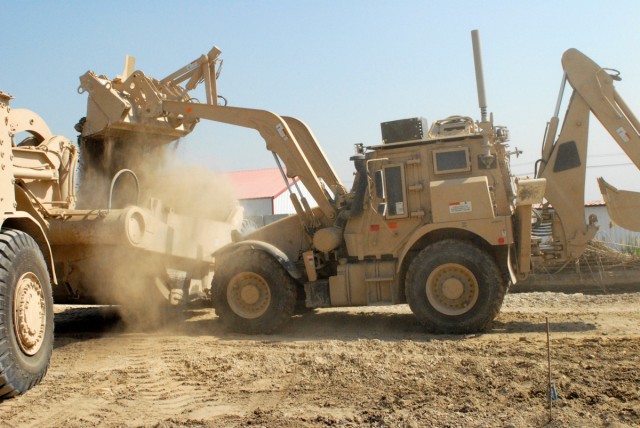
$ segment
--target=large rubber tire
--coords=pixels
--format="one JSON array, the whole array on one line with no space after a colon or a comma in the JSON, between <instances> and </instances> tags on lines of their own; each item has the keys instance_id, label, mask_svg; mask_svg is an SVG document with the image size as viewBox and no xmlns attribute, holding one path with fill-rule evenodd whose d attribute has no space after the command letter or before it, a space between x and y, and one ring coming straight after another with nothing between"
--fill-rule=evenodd
<instances>
[{"instance_id":1,"label":"large rubber tire","mask_svg":"<svg viewBox=\"0 0 640 428\"><path fill-rule=\"evenodd\" d=\"M502 305L507 288L507 284L494 259L490 254L469 242L452 239L437 242L426 247L417 255L408 268L405 285L407 300L415 316L428 332L458 334L473 333L485 329L498 313Z\"/></svg>"},{"instance_id":2,"label":"large rubber tire","mask_svg":"<svg viewBox=\"0 0 640 428\"><path fill-rule=\"evenodd\" d=\"M52 353L54 324L52 293L47 266L36 242L28 235L20 231L4 229L0 233L0 399L11 397L25 392L39 383L46 374Z\"/></svg>"},{"instance_id":3,"label":"large rubber tire","mask_svg":"<svg viewBox=\"0 0 640 428\"><path fill-rule=\"evenodd\" d=\"M235 255L216 271L212 284L214 306L217 314L225 325L234 331L247 334L269 334L274 332L290 319L294 312L296 301L296 283L276 260L265 252L257 250L248 250Z\"/></svg>"}]
</instances>

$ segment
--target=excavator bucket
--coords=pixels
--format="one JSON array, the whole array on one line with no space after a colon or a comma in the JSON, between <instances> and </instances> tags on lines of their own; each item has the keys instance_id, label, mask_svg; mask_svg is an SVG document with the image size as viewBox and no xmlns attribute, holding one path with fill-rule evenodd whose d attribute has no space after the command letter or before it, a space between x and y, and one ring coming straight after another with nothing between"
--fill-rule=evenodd
<instances>
[{"instance_id":1,"label":"excavator bucket","mask_svg":"<svg viewBox=\"0 0 640 428\"><path fill-rule=\"evenodd\" d=\"M640 231L640 192L635 192L618 189L608 183L601 177L597 179L606 205L609 215L613 222L623 228L634 231Z\"/></svg>"}]
</instances>

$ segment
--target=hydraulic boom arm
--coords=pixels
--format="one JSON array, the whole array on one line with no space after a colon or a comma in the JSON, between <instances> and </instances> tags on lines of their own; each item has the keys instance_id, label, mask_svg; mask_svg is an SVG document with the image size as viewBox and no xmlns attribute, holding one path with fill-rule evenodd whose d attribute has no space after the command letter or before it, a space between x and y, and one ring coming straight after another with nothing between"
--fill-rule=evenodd
<instances>
[{"instance_id":1,"label":"hydraulic boom arm","mask_svg":"<svg viewBox=\"0 0 640 428\"><path fill-rule=\"evenodd\" d=\"M576 49L570 49L563 54L562 63L565 72L555 115L549 123L542 151L541 165L538 176L547 179L547 188L546 199L550 202L561 221L561 225L554 229L554 236L567 244L563 248L563 257L575 258L582 254L588 240L592 239L597 230L594 218L585 225L584 196L589 119L590 113L594 114L636 166L640 169L640 123L614 88L613 81L620 80L617 74L610 74L611 70L604 69ZM616 189L599 179L601 188L610 214L615 222L627 228L640 231L640 218L636 211L640 206L640 194L625 192L626 208L622 209L616 204ZM573 89L571 98L559 136L555 139L558 123L558 112L565 81L569 82Z\"/></svg>"},{"instance_id":2,"label":"hydraulic boom arm","mask_svg":"<svg viewBox=\"0 0 640 428\"><path fill-rule=\"evenodd\" d=\"M321 165L325 167L318 174L312 166L306 155L305 150L314 150L310 155L315 156L322 152L310 133L304 134L302 147L288 123L292 123L297 131L308 129L303 123L291 118L285 119L269 111L253 109L174 101L163 101L163 108L166 113L180 114L187 118L199 118L253 129L257 130L266 142L268 150L278 155L283 161L287 167L287 176L292 177L299 177L318 204L324 215L330 220L335 219L336 209L328 198L319 179L324 178L329 185L335 184L343 189L342 185L323 155Z\"/></svg>"},{"instance_id":3,"label":"hydraulic boom arm","mask_svg":"<svg viewBox=\"0 0 640 428\"><path fill-rule=\"evenodd\" d=\"M220 71L220 50L214 46L209 52L161 80L150 78L140 71L132 71L133 61L129 57L123 75L111 80L90 71L81 77L80 92L89 91L88 114L81 127L83 137L99 139L122 138L133 140L153 138L157 143L168 143L191 132L200 118L258 130L265 141L268 149L282 159L287 168L286 173L290 178L298 177L316 201L323 214L322 223L331 224L336 216L335 200L326 190L321 180L330 188L336 198L347 193L307 125L295 118L283 117L268 111L219 105L216 81ZM308 227L320 226L303 197L302 203L292 192L291 198L296 210ZM195 102L188 93L201 83L205 83L206 103Z\"/></svg>"}]
</instances>

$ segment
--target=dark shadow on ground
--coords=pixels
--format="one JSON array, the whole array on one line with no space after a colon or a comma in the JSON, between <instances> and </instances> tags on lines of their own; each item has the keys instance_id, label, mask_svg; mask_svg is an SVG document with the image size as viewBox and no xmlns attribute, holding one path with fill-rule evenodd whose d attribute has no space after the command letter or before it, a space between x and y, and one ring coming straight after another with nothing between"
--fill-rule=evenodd
<instances>
[{"instance_id":1,"label":"dark shadow on ground","mask_svg":"<svg viewBox=\"0 0 640 428\"><path fill-rule=\"evenodd\" d=\"M56 347L61 347L73 342L97 338L107 335L134 334L151 334L161 336L212 336L220 340L241 340L279 342L293 342L311 340L339 340L344 341L367 340L377 340L393 342L407 340L419 342L440 341L458 341L474 338L482 335L540 333L546 331L546 323L542 316L539 322L531 321L493 322L487 330L481 333L461 335L441 335L426 333L423 328L410 313L377 312L369 310L360 312L355 308L348 311L317 311L294 316L279 332L269 335L245 335L230 331L217 317L212 309L194 309L182 311L164 324L151 328L147 325L141 327L125 323L119 315L117 307L83 307L66 309L64 312L56 314L55 323ZM596 330L595 324L576 321L550 323L551 332L580 332Z\"/></svg>"},{"instance_id":2,"label":"dark shadow on ground","mask_svg":"<svg viewBox=\"0 0 640 428\"><path fill-rule=\"evenodd\" d=\"M362 313L329 312L295 316L278 334L261 336L265 340L281 341L330 340L370 340L393 341L409 340L417 342L463 340L485 335L500 334L520 334L546 332L546 321L541 318L540 322L502 322L494 321L485 332L470 334L437 334L427 333L412 314L382 313ZM185 333L198 335L205 331L222 339L233 340L255 340L255 336L234 333L228 330L218 318L188 322ZM595 324L576 321L550 323L550 332L578 332L591 331L597 328Z\"/></svg>"}]
</instances>

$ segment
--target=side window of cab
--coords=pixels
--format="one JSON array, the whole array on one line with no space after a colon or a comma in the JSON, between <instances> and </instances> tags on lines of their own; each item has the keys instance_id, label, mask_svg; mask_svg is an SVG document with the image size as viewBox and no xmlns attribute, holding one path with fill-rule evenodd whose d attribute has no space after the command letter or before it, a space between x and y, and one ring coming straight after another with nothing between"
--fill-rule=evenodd
<instances>
[{"instance_id":1,"label":"side window of cab","mask_svg":"<svg viewBox=\"0 0 640 428\"><path fill-rule=\"evenodd\" d=\"M402 164L383 165L382 169L376 171L374 177L374 184L376 193L377 207L378 213L390 219L407 217L406 190L404 168Z\"/></svg>"},{"instance_id":2,"label":"side window of cab","mask_svg":"<svg viewBox=\"0 0 640 428\"><path fill-rule=\"evenodd\" d=\"M453 148L434 150L433 153L433 164L434 166L433 170L436 175L471 172L471 165L469 151L468 147L456 147L458 148Z\"/></svg>"}]
</instances>

